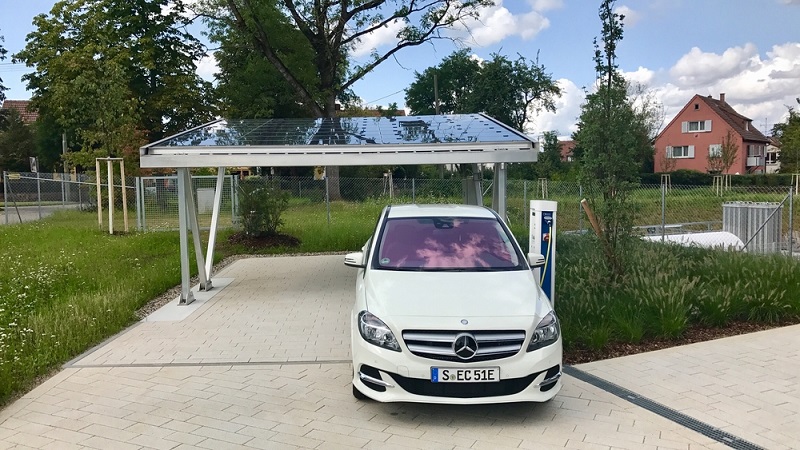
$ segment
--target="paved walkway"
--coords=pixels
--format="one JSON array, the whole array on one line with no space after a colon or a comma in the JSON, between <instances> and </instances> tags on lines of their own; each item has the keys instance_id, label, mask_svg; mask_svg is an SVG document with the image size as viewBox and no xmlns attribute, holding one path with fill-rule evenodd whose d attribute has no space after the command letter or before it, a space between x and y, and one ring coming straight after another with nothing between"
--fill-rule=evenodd
<instances>
[{"instance_id":1,"label":"paved walkway","mask_svg":"<svg viewBox=\"0 0 800 450\"><path fill-rule=\"evenodd\" d=\"M71 363L61 372L0 413L0 448L194 449L311 448L451 449L556 448L585 449L721 449L727 446L583 381L566 375L561 393L550 403L474 406L361 403L352 397L348 315L354 288L354 271L341 264L342 256L243 258L214 276L217 289L199 294L197 303L183 308L171 303L117 337ZM788 328L578 366L580 370L598 376L767 448L790 448L800 440L800 394L798 388L800 327Z\"/></svg>"}]
</instances>

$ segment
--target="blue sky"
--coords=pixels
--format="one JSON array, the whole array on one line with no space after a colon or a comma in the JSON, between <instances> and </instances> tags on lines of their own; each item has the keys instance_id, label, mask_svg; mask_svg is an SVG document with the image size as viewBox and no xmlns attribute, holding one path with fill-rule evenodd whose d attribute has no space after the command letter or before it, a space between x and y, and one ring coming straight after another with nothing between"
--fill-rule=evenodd
<instances>
[{"instance_id":1,"label":"blue sky","mask_svg":"<svg viewBox=\"0 0 800 450\"><path fill-rule=\"evenodd\" d=\"M724 91L728 102L741 113L751 118L759 129L768 128L785 117L788 105L797 105L795 98L800 96L800 35L796 31L800 18L800 0L617 0L617 10L626 15L624 37L618 49L619 67L629 78L646 84L666 107L665 125L694 94L717 96ZM404 103L404 89L413 81L415 72L436 64L459 46L469 46L477 57L487 59L495 51L514 58L518 53L533 60L539 51L539 59L564 90L556 114L540 114L527 128L532 135L553 129L564 137L572 132L584 97L583 87L591 87L594 81L592 39L600 33L598 13L599 0L495 0L495 6L484 11L480 20L469 25L470 33L463 31L456 33L466 41L458 45L444 40L414 48L404 49L354 86L355 92L368 104ZM25 35L32 30L31 21L36 14L48 12L54 0L0 0L0 32L11 55L25 45ZM9 89L6 93L8 99L24 99L30 96L19 78L28 68L0 61L0 75ZM364 42L360 51L387 50L393 38L390 28ZM214 69L213 56L200 62L198 72L212 80Z\"/></svg>"}]
</instances>

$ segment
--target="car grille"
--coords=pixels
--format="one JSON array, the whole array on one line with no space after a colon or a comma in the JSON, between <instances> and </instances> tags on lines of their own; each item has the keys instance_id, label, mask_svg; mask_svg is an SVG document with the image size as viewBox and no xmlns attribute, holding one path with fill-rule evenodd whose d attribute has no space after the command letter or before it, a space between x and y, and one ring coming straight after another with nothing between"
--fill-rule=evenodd
<instances>
[{"instance_id":1,"label":"car grille","mask_svg":"<svg viewBox=\"0 0 800 450\"><path fill-rule=\"evenodd\" d=\"M404 377L393 373L389 373L399 386L411 394L435 397L466 398L475 398L505 396L518 394L531 385L537 376L541 375L545 371L541 371L521 378L508 379L497 382L459 383L434 383L428 380Z\"/></svg>"},{"instance_id":2,"label":"car grille","mask_svg":"<svg viewBox=\"0 0 800 450\"><path fill-rule=\"evenodd\" d=\"M404 341L410 352L414 355L430 359L453 362L468 363L494 360L514 356L521 350L525 339L525 332L520 330L507 330L495 331L489 330L471 331L405 330L402 335ZM466 332L472 334L478 344L478 350L475 356L467 360L459 358L453 350L453 343L458 335Z\"/></svg>"}]
</instances>

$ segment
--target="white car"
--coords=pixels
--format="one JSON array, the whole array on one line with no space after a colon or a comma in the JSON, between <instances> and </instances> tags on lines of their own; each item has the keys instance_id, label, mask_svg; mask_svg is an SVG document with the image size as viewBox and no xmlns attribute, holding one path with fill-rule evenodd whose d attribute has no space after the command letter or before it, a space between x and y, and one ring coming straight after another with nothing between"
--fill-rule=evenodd
<instances>
[{"instance_id":1,"label":"white car","mask_svg":"<svg viewBox=\"0 0 800 450\"><path fill-rule=\"evenodd\" d=\"M345 255L345 264L358 268L355 304L352 313L353 394L360 399L367 397L383 402L412 402L458 404L498 403L527 401L540 402L552 399L561 388L562 343L559 322L552 305L537 283L530 266L514 237L496 213L488 208L463 205L403 205L386 207L381 214L373 235L360 252ZM542 255L528 255L538 265Z\"/></svg>"}]
</instances>

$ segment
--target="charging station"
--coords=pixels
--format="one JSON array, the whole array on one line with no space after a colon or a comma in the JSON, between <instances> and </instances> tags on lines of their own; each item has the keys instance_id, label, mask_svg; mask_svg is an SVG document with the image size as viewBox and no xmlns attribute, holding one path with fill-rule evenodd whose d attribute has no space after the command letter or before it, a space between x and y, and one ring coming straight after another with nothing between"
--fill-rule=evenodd
<instances>
[{"instance_id":1,"label":"charging station","mask_svg":"<svg viewBox=\"0 0 800 450\"><path fill-rule=\"evenodd\" d=\"M545 258L543 267L533 269L534 275L545 293L552 302L554 302L555 278L556 231L557 202L546 200L530 200L529 253L539 253Z\"/></svg>"}]
</instances>

